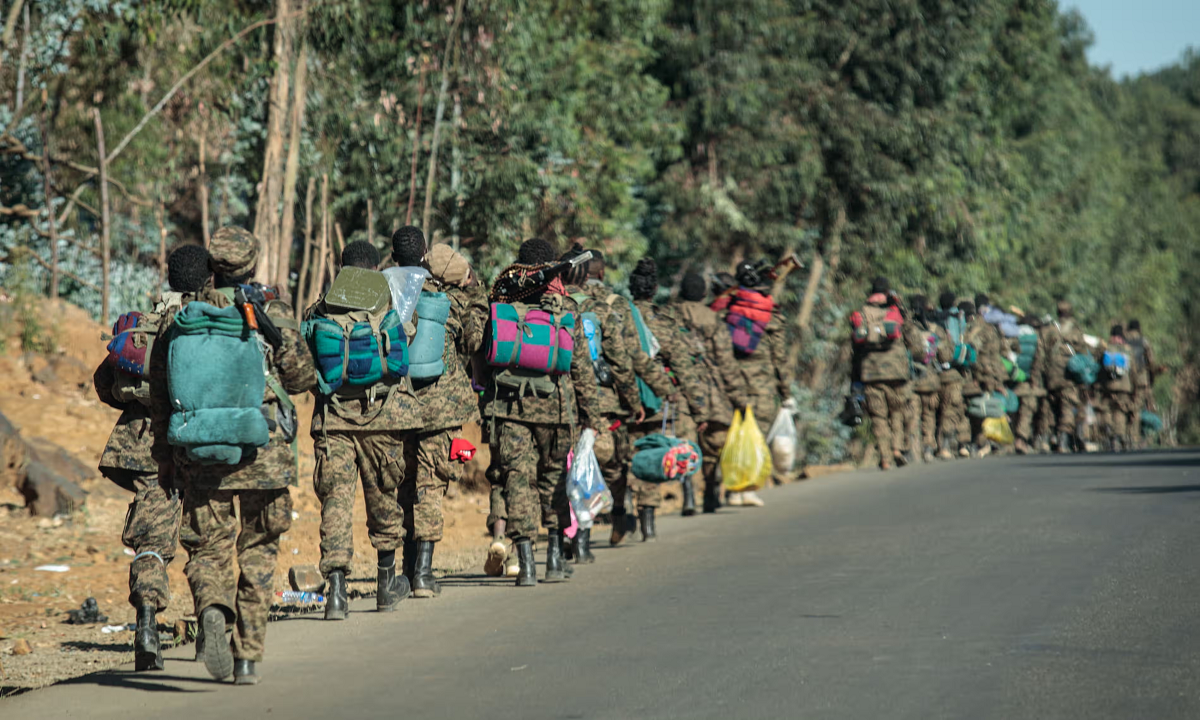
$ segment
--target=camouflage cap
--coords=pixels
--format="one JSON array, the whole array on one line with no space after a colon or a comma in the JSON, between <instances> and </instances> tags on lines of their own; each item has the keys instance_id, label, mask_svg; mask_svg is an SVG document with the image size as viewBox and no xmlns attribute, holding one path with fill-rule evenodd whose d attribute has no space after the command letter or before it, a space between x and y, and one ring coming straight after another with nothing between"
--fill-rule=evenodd
<instances>
[{"instance_id":1,"label":"camouflage cap","mask_svg":"<svg viewBox=\"0 0 1200 720\"><path fill-rule=\"evenodd\" d=\"M471 268L467 260L450 246L446 244L435 244L425 256L425 262L432 276L446 285L459 286L466 286L470 277Z\"/></svg>"},{"instance_id":2,"label":"camouflage cap","mask_svg":"<svg viewBox=\"0 0 1200 720\"><path fill-rule=\"evenodd\" d=\"M232 277L238 277L250 273L256 266L259 247L258 240L248 231L241 227L229 226L217 230L211 237L209 249L211 256L210 264L214 273Z\"/></svg>"}]
</instances>

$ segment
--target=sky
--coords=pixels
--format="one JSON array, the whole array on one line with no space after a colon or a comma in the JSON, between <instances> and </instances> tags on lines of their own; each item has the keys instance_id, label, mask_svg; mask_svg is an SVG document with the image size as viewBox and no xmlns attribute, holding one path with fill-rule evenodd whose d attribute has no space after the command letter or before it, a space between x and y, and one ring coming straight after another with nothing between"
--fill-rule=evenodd
<instances>
[{"instance_id":1,"label":"sky","mask_svg":"<svg viewBox=\"0 0 1200 720\"><path fill-rule=\"evenodd\" d=\"M1110 66L1115 78L1156 70L1178 60L1189 45L1200 51L1200 0L1060 0L1060 7L1078 9L1086 19L1095 37L1095 42L1088 52L1090 63L1100 66Z\"/></svg>"}]
</instances>

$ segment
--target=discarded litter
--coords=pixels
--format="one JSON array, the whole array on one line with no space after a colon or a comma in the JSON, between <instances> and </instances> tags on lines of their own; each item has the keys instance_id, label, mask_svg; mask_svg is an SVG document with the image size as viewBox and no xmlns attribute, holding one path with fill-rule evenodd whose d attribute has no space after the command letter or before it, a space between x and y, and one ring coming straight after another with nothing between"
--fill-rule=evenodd
<instances>
[{"instance_id":1,"label":"discarded litter","mask_svg":"<svg viewBox=\"0 0 1200 720\"><path fill-rule=\"evenodd\" d=\"M134 550L130 548L126 547L125 549L124 547L124 554L131 557L137 556Z\"/></svg>"},{"instance_id":2,"label":"discarded litter","mask_svg":"<svg viewBox=\"0 0 1200 720\"><path fill-rule=\"evenodd\" d=\"M42 565L34 568L35 571L41 571L62 573L70 571L70 567L66 565Z\"/></svg>"},{"instance_id":3,"label":"discarded litter","mask_svg":"<svg viewBox=\"0 0 1200 720\"><path fill-rule=\"evenodd\" d=\"M107 625L101 628L101 632L107 634L111 634L120 632L131 631L136 628L136 624L130 624L126 625Z\"/></svg>"},{"instance_id":4,"label":"discarded litter","mask_svg":"<svg viewBox=\"0 0 1200 720\"><path fill-rule=\"evenodd\" d=\"M282 591L275 594L282 602L307 604L312 603L321 603L325 602L325 597L320 594L312 592L288 591Z\"/></svg>"},{"instance_id":5,"label":"discarded litter","mask_svg":"<svg viewBox=\"0 0 1200 720\"><path fill-rule=\"evenodd\" d=\"M68 624L91 624L104 623L108 621L108 617L100 613L96 599L94 597L90 597L85 600L80 609L68 611Z\"/></svg>"}]
</instances>

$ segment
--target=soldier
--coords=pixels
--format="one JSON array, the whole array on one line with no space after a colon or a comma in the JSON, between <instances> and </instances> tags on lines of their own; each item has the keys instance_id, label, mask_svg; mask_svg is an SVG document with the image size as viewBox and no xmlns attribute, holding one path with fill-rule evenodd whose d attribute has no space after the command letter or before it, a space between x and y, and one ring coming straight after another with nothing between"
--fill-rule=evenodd
<instances>
[{"instance_id":1,"label":"soldier","mask_svg":"<svg viewBox=\"0 0 1200 720\"><path fill-rule=\"evenodd\" d=\"M790 411L796 408L791 396L792 371L788 362L785 318L769 294L768 280L753 263L741 262L735 270L736 288L714 302L712 307L727 325L733 313L744 319L735 318L741 329L731 327L731 338L734 348L734 355L747 395L747 405L753 409L761 430L766 435L777 411L786 404ZM729 493L727 500L730 505L762 506L763 502L755 492ZM790 480L786 472L776 467L772 475L773 484L784 484Z\"/></svg>"},{"instance_id":2,"label":"soldier","mask_svg":"<svg viewBox=\"0 0 1200 720\"><path fill-rule=\"evenodd\" d=\"M415 599L439 596L440 588L432 573L432 560L435 544L443 538L444 522L442 503L450 482L462 478L462 458L453 459L455 439L467 422L479 422L478 399L469 376L470 359L480 347L489 314L484 288L477 282L468 262L448 245L439 244L428 250L423 233L414 226L400 228L393 236L393 259L400 267L420 265L431 272L422 293L422 304L417 305L418 330L410 345L413 364L410 373L424 376L413 380L413 390L422 407L421 426L404 435L403 478L399 494L406 530L404 549L405 572L411 582ZM418 357L424 336L420 323L435 323L424 330L433 330L440 321L443 327L436 330L443 335L434 355ZM441 363L441 370L416 371L419 363ZM425 312L425 308L443 307L445 316Z\"/></svg>"},{"instance_id":3,"label":"soldier","mask_svg":"<svg viewBox=\"0 0 1200 720\"><path fill-rule=\"evenodd\" d=\"M1126 341L1129 347L1133 363L1134 402L1135 409L1140 415L1141 411L1154 411L1155 407L1153 392L1153 387L1158 371L1152 346L1142 333L1139 319L1130 319L1125 328ZM1139 417L1132 430L1136 445L1140 447L1144 444Z\"/></svg>"},{"instance_id":4,"label":"soldier","mask_svg":"<svg viewBox=\"0 0 1200 720\"><path fill-rule=\"evenodd\" d=\"M660 368L659 372L672 374L678 384L677 402L671 402L668 396L660 409L648 408L645 420L628 428L630 442L661 431L664 420L675 422L675 434L682 439L696 440L693 431L704 434L709 418L709 409L704 388L680 329L681 323L671 308L653 303L659 287L656 262L650 258L642 258L630 276L629 284L636 335L626 339L630 343L638 342L645 351L651 336L660 348L653 358ZM638 517L644 541L656 540L656 511L662 502L661 486L654 484L643 484L638 492ZM696 427L690 426L681 413L685 404ZM640 337L644 332L648 340L642 341Z\"/></svg>"},{"instance_id":5,"label":"soldier","mask_svg":"<svg viewBox=\"0 0 1200 720\"><path fill-rule=\"evenodd\" d=\"M316 371L286 302L268 301L252 323L262 329L271 321L279 333L278 345L259 352L260 369L264 355L270 376L259 407L238 412L239 426L200 422L206 411L182 412L183 423L172 423L173 404L185 409L196 396L183 403L186 392L235 397L239 384L219 389L202 378L194 378L197 387L187 388L176 374L198 347L186 334L174 332L178 316L198 300L213 309L233 306L234 289L250 280L256 264L259 241L242 228L228 227L216 231L210 240L211 267L216 275L216 286L184 298L183 310L167 312L152 351L150 389L154 457L164 475L173 475L184 485L183 516L188 531L182 538L190 557L185 569L197 611L199 628L198 653L215 680L233 675L236 684L257 684L256 663L262 660L280 536L290 528L292 507L288 486L296 483L296 469L291 444L295 425L289 395L307 392L316 383ZM252 322L244 319L232 340L248 348L244 328ZM234 622L232 646L225 640L226 626ZM259 432L265 435L265 446L252 447L258 444ZM214 433L205 439L198 434L206 429ZM267 423L252 422L255 413ZM256 342L258 333L251 333L250 342ZM240 575L233 574L236 561Z\"/></svg>"},{"instance_id":6,"label":"soldier","mask_svg":"<svg viewBox=\"0 0 1200 720\"><path fill-rule=\"evenodd\" d=\"M335 392L316 391L310 435L314 443L315 466L312 485L321 505L320 571L326 580L325 620L345 620L348 610L347 578L353 566L353 510L356 487L361 477L367 516L368 538L377 552L377 611L391 612L411 593L410 579L396 573L395 554L403 539L404 515L395 494L403 480L402 443L399 433L421 426L419 405L403 388L402 378L384 378L370 387L344 385ZM375 270L381 262L378 250L367 241L355 241L345 246L341 258L341 267ZM317 317L352 323L360 318L327 303L325 296L305 314L310 323Z\"/></svg>"},{"instance_id":7,"label":"soldier","mask_svg":"<svg viewBox=\"0 0 1200 720\"><path fill-rule=\"evenodd\" d=\"M893 443L893 417L904 413L907 402L907 388L909 380L909 360L902 338L903 319L886 279L880 277L873 281L866 305L851 314L852 342L869 413L879 453L881 470L890 470L894 463L905 463L898 443Z\"/></svg>"},{"instance_id":8,"label":"soldier","mask_svg":"<svg viewBox=\"0 0 1200 720\"><path fill-rule=\"evenodd\" d=\"M1133 428L1139 422L1135 399L1135 379L1136 373L1132 348L1127 342L1124 329L1120 324L1111 328L1110 337L1107 347L1101 355L1102 367L1100 383L1102 415L1109 445L1114 452L1122 452L1133 448Z\"/></svg>"},{"instance_id":9,"label":"soldier","mask_svg":"<svg viewBox=\"0 0 1200 720\"><path fill-rule=\"evenodd\" d=\"M600 467L614 499L614 528L624 527L625 497L628 487L628 472L619 472L622 462L616 455L631 456L627 425L640 423L646 419L638 387L635 366L645 375L652 366L650 358L637 346L629 347L625 326L627 321L632 325L631 313L619 309L616 295L602 282L604 258L598 250L591 250L594 259L577 267L565 278L568 292L578 305L585 333L589 340L589 354L593 354L597 334L593 369L598 385L598 400L603 419L599 432L612 435L614 454ZM589 563L595 561L590 549L591 528L580 528L575 539L576 562ZM560 260L568 260L586 252L581 245L577 244Z\"/></svg>"},{"instance_id":10,"label":"soldier","mask_svg":"<svg viewBox=\"0 0 1200 720\"><path fill-rule=\"evenodd\" d=\"M970 426L965 413L965 400L964 389L967 381L965 359L967 355L964 340L967 324L956 303L956 295L951 292L943 292L939 298L940 311L935 320L945 333L952 356L951 362L943 363L941 378L941 389L939 399L938 434L941 445L937 456L945 460L952 459L956 450L961 457L969 456Z\"/></svg>"},{"instance_id":11,"label":"soldier","mask_svg":"<svg viewBox=\"0 0 1200 720\"><path fill-rule=\"evenodd\" d=\"M549 532L544 582L559 582L568 578L563 556L564 529L571 523L565 483L565 465L576 428L596 428L600 421L594 373L581 323L574 325L574 348L568 373L554 374L504 366L491 366L483 397L483 420L490 425L491 448L498 467L498 479L503 482L506 514L506 533L513 539L520 569L515 583L519 587L535 586L537 582L532 546L539 519ZM535 307L556 318L579 314L575 301L568 297L559 278L547 284L522 289L522 298L500 297L494 288L493 299L518 303L512 308L526 317ZM523 242L518 254L518 266L506 269L499 278L528 277L533 271L553 264L557 254L547 241L537 238Z\"/></svg>"},{"instance_id":12,"label":"soldier","mask_svg":"<svg viewBox=\"0 0 1200 720\"><path fill-rule=\"evenodd\" d=\"M1082 443L1081 439L1076 437L1081 406L1080 388L1067 373L1067 366L1074 353L1089 351L1082 332L1075 323L1072 305L1064 299L1056 303L1058 320L1046 329L1043 346L1046 350L1046 383L1054 413L1058 454L1070 453L1076 440Z\"/></svg>"},{"instance_id":13,"label":"soldier","mask_svg":"<svg viewBox=\"0 0 1200 720\"><path fill-rule=\"evenodd\" d=\"M924 461L931 462L938 450L937 419L942 393L941 369L951 361L953 352L946 331L932 321L932 313L925 295L915 295L910 298L909 305L912 312L903 327L905 344L912 359L912 397L908 412L909 422L906 430L910 437L915 437L917 433L916 422L919 417L921 443Z\"/></svg>"},{"instance_id":14,"label":"soldier","mask_svg":"<svg viewBox=\"0 0 1200 720\"><path fill-rule=\"evenodd\" d=\"M705 484L702 507L705 513L713 513L719 507L720 483L717 477L720 455L725 443L734 407L746 407L748 400L744 380L733 354L733 346L726 325L705 302L709 286L701 275L689 271L681 281L677 314L682 322L695 364L701 373L700 382L708 393L709 419L705 431L699 434L699 442L703 455L703 477ZM686 492L685 503L690 501Z\"/></svg>"},{"instance_id":15,"label":"soldier","mask_svg":"<svg viewBox=\"0 0 1200 720\"><path fill-rule=\"evenodd\" d=\"M1001 362L1002 354L1000 335L998 331L978 314L975 304L969 300L959 303L959 309L967 323L967 329L963 336L965 342L976 349L976 364L968 371L973 385L963 392L965 396L981 394L990 396L1005 391L1004 379L1005 375ZM972 437L972 455L977 458L983 458L991 454L991 444L983 430L983 418L971 417L970 422Z\"/></svg>"},{"instance_id":16,"label":"soldier","mask_svg":"<svg viewBox=\"0 0 1200 720\"><path fill-rule=\"evenodd\" d=\"M127 513L122 535L122 542L136 552L129 571L129 601L138 613L134 645L136 670L162 670L163 662L155 614L168 608L170 597L166 568L173 559L179 539L181 512L179 490L172 477L159 475L159 468L151 453L149 384L142 374L135 376L114 366L114 355L109 355L96 370L93 379L98 398L121 413L102 454L99 469L102 475L135 495ZM185 245L172 252L167 261L167 275L171 291L165 293L153 311L137 317L136 330L122 340L138 347L134 351L144 353L146 343L133 339L152 337L165 313L181 306L184 293L195 294L207 285L211 277L208 251L197 245Z\"/></svg>"}]
</instances>

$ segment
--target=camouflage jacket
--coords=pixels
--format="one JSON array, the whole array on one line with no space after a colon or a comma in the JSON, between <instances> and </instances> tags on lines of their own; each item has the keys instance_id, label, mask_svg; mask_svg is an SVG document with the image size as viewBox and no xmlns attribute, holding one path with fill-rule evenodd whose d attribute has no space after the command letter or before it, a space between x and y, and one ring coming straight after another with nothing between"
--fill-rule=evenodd
<instances>
[{"instance_id":1,"label":"camouflage jacket","mask_svg":"<svg viewBox=\"0 0 1200 720\"><path fill-rule=\"evenodd\" d=\"M101 362L93 376L94 387L100 400L111 407L121 410L121 414L107 441L99 463L99 468L111 468L146 474L158 473L158 466L151 454L150 412L148 407L139 402L120 403L111 395L116 370L106 361Z\"/></svg>"},{"instance_id":2,"label":"camouflage jacket","mask_svg":"<svg viewBox=\"0 0 1200 720\"><path fill-rule=\"evenodd\" d=\"M678 386L679 403L685 405L695 423L707 422L710 418L704 382L696 366L681 329L682 324L671 307L655 305L652 300L637 300L633 302L639 311L646 326L658 341L660 349L654 360L672 373ZM652 417L647 417L646 421L661 417L661 412ZM655 390L661 397L668 397Z\"/></svg>"},{"instance_id":3,"label":"camouflage jacket","mask_svg":"<svg viewBox=\"0 0 1200 720\"><path fill-rule=\"evenodd\" d=\"M175 468L186 482L215 486L229 490L279 489L297 483L297 469L292 449L280 430L272 431L268 445L258 451L255 458L235 466L215 465L200 465L189 461L182 449L170 446L167 441L167 430L171 412L171 405L167 374L167 361L170 343L170 332L178 309L173 309L165 316L153 348L150 362L151 426L153 437L153 455L160 467ZM278 324L284 341L278 350L267 350L267 361L272 373L286 392L293 395L307 392L315 386L317 378L314 363L295 323L292 309L283 301L272 301L266 308L268 315ZM218 307L228 307L231 303L223 293L207 288L194 295L184 295L183 306L192 301L203 301ZM264 393L264 405L278 406L278 400L269 386Z\"/></svg>"},{"instance_id":4,"label":"camouflage jacket","mask_svg":"<svg viewBox=\"0 0 1200 720\"><path fill-rule=\"evenodd\" d=\"M906 346L902 329L902 338L884 346L876 348L865 348L861 346L855 346L855 350L859 357L859 363L861 380L865 383L906 381L910 379L911 373L908 350ZM908 326L908 320L903 324Z\"/></svg>"},{"instance_id":5,"label":"camouflage jacket","mask_svg":"<svg viewBox=\"0 0 1200 720\"><path fill-rule=\"evenodd\" d=\"M747 402L759 409L773 404L775 399L791 397L792 373L788 361L785 318L780 308L776 307L755 352L749 356L734 350L734 357L741 376ZM720 323L729 332L725 319L728 310L718 313ZM773 402L763 402L768 398Z\"/></svg>"},{"instance_id":6,"label":"camouflage jacket","mask_svg":"<svg viewBox=\"0 0 1200 720\"><path fill-rule=\"evenodd\" d=\"M606 292L605 301L613 310L615 315L620 321L619 330L624 342L634 376L646 383L657 396L664 399L679 393L658 359L652 358L643 350L633 314L631 301L624 296L613 293L606 285L589 281L588 287L590 293L599 293L601 287ZM640 392L637 400L640 407Z\"/></svg>"},{"instance_id":7,"label":"camouflage jacket","mask_svg":"<svg viewBox=\"0 0 1200 720\"><path fill-rule=\"evenodd\" d=\"M977 354L975 366L969 370L972 379L986 392L996 392L1001 390L1004 386L1007 375L1003 369L1002 358L1005 353L1001 345L1001 337L997 329L977 315L972 317L964 333L963 341L975 347Z\"/></svg>"},{"instance_id":8,"label":"camouflage jacket","mask_svg":"<svg viewBox=\"0 0 1200 720\"><path fill-rule=\"evenodd\" d=\"M1133 385L1138 388L1149 388L1154 384L1156 369L1155 354L1151 344L1139 330L1126 330L1126 341L1131 347L1131 358L1134 362L1133 375ZM1140 344L1142 351L1142 360L1139 364L1136 358L1136 347Z\"/></svg>"},{"instance_id":9,"label":"camouflage jacket","mask_svg":"<svg viewBox=\"0 0 1200 720\"><path fill-rule=\"evenodd\" d=\"M694 361L701 375L701 382L707 390L707 400L710 406L710 421L727 425L732 423L733 409L746 406L748 399L744 379L735 360L731 336L726 325L708 305L701 301L677 301L677 314L682 322L686 341L691 349Z\"/></svg>"},{"instance_id":10,"label":"camouflage jacket","mask_svg":"<svg viewBox=\"0 0 1200 720\"><path fill-rule=\"evenodd\" d=\"M470 359L480 348L488 321L489 307L483 286L463 288L454 286L441 287L432 281L426 285L430 291L445 291L451 302L451 310L447 325L444 354L445 372L433 382L415 387L416 395L422 405L423 428L428 431L460 427L469 422L476 422L480 419L478 407L478 395L471 385Z\"/></svg>"},{"instance_id":11,"label":"camouflage jacket","mask_svg":"<svg viewBox=\"0 0 1200 720\"><path fill-rule=\"evenodd\" d=\"M1048 326L1042 329L1040 348L1045 349L1044 379L1046 388L1052 390L1061 390L1075 383L1066 376L1066 369L1072 355L1079 352L1087 353L1091 350L1087 345L1082 332L1075 323L1074 319L1070 318Z\"/></svg>"},{"instance_id":12,"label":"camouflage jacket","mask_svg":"<svg viewBox=\"0 0 1200 720\"><path fill-rule=\"evenodd\" d=\"M942 366L952 359L953 349L949 347L949 338L941 328L916 318L909 318L905 323L902 330L905 347L911 358L913 389L916 393L926 394L938 392L942 384ZM934 356L928 365L924 361L927 352L927 339L930 335L937 338L937 344Z\"/></svg>"},{"instance_id":13,"label":"camouflage jacket","mask_svg":"<svg viewBox=\"0 0 1200 720\"><path fill-rule=\"evenodd\" d=\"M596 381L582 326L578 321L575 327L571 368L568 374L557 376L557 392L549 396L538 396L529 391L520 396L514 391L499 386L493 378L500 368L489 367L480 409L486 423L498 418L537 424L600 428L601 420ZM564 311L579 314L578 304L571 297L553 296L551 303L561 300ZM537 302L532 298L526 302Z\"/></svg>"},{"instance_id":14,"label":"camouflage jacket","mask_svg":"<svg viewBox=\"0 0 1200 720\"><path fill-rule=\"evenodd\" d=\"M633 353L640 354L647 365L651 360L641 352L639 347L629 348L624 334L624 317L622 312L609 305L608 300L612 293L608 287L599 281L590 281L582 287L568 286L567 291L575 296L586 295L580 304L580 312L594 312L600 321L602 354L611 371L614 380L613 387L598 386L598 397L601 412L607 415L617 415L624 416L635 415L642 409L642 405L633 367L634 360Z\"/></svg>"}]
</instances>

